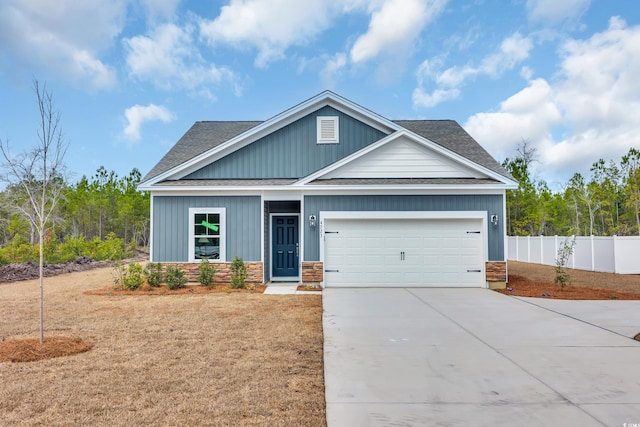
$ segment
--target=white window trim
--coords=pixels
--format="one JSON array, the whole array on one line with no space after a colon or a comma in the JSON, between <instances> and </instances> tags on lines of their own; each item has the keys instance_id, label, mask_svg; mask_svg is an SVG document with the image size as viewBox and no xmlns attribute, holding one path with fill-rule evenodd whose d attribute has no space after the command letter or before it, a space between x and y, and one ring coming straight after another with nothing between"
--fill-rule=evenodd
<instances>
[{"instance_id":1,"label":"white window trim","mask_svg":"<svg viewBox=\"0 0 640 427\"><path fill-rule=\"evenodd\" d=\"M189 225L188 256L189 262L201 262L201 260L195 258L195 235L194 230L195 226L195 222L194 218L196 214L219 214L220 221L219 222L220 229L219 238L219 260L208 260L211 262L226 262L226 208L214 207L208 208L204 208L189 208Z\"/></svg>"},{"instance_id":2,"label":"white window trim","mask_svg":"<svg viewBox=\"0 0 640 427\"><path fill-rule=\"evenodd\" d=\"M317 144L339 144L339 116L317 116ZM334 128L335 132L333 138L322 138L321 131L321 122L324 121L329 121L329 120L334 122Z\"/></svg>"}]
</instances>

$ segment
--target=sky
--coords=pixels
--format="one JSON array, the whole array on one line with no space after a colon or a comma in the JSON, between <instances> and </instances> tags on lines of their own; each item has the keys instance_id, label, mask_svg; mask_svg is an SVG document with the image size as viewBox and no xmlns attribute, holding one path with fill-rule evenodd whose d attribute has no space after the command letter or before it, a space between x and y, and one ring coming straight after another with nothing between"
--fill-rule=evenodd
<instances>
[{"instance_id":1,"label":"sky","mask_svg":"<svg viewBox=\"0 0 640 427\"><path fill-rule=\"evenodd\" d=\"M327 89L389 119L454 119L499 161L516 156L518 147L524 141L537 152L532 174L559 190L576 171L588 177L590 166L600 158L618 163L631 147L640 148L640 3L636 0L65 0L1 0L0 5L0 140L9 142L12 152L26 151L37 144L38 109L32 85L35 78L53 94L68 150L65 160L72 181L93 176L100 166L125 177L135 167L145 175L194 122L204 120L265 120Z\"/></svg>"}]
</instances>

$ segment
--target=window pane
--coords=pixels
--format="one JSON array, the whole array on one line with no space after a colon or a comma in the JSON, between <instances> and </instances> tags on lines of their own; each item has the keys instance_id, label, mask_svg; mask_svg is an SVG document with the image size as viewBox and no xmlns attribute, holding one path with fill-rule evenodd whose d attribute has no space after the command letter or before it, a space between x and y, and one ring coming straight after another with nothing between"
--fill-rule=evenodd
<instances>
[{"instance_id":1,"label":"window pane","mask_svg":"<svg viewBox=\"0 0 640 427\"><path fill-rule=\"evenodd\" d=\"M206 226L206 234L209 235L219 235L220 233L220 215L218 214L207 214L207 218L205 228Z\"/></svg>"},{"instance_id":2,"label":"window pane","mask_svg":"<svg viewBox=\"0 0 640 427\"><path fill-rule=\"evenodd\" d=\"M201 235L206 234L206 229L202 224L203 221L206 221L206 214L195 214L194 217L194 226L195 224L194 233L196 235Z\"/></svg>"},{"instance_id":3,"label":"window pane","mask_svg":"<svg viewBox=\"0 0 640 427\"><path fill-rule=\"evenodd\" d=\"M195 237L195 259L201 259L205 258L210 259L220 259L219 254L219 238Z\"/></svg>"}]
</instances>

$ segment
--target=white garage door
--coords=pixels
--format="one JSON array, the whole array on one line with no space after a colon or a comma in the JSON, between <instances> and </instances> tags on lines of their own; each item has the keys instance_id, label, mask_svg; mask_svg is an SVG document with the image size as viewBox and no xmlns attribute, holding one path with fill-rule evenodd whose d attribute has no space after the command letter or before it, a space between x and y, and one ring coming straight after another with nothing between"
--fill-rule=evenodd
<instances>
[{"instance_id":1,"label":"white garage door","mask_svg":"<svg viewBox=\"0 0 640 427\"><path fill-rule=\"evenodd\" d=\"M341 219L327 218L324 223L324 273L325 287L483 287L485 283L482 221L477 219Z\"/></svg>"}]
</instances>

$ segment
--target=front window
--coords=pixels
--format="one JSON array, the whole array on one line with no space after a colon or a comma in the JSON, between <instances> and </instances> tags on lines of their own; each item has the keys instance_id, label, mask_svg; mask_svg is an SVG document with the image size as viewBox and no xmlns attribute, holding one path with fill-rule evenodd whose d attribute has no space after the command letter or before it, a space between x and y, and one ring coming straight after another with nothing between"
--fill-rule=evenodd
<instances>
[{"instance_id":1,"label":"front window","mask_svg":"<svg viewBox=\"0 0 640 427\"><path fill-rule=\"evenodd\" d=\"M224 208L190 208L190 229L189 256L191 261L195 261L203 259L214 260L225 260L224 242L225 231L225 213Z\"/></svg>"}]
</instances>

